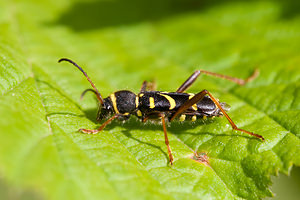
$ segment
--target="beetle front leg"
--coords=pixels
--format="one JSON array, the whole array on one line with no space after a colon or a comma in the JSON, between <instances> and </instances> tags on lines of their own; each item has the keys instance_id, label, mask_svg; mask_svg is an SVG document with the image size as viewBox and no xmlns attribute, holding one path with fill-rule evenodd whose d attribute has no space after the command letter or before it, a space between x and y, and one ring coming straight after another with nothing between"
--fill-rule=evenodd
<instances>
[{"instance_id":1,"label":"beetle front leg","mask_svg":"<svg viewBox=\"0 0 300 200\"><path fill-rule=\"evenodd\" d=\"M114 116L110 118L106 121L97 129L79 129L80 132L88 134L95 134L103 130L111 121L120 116L121 115L118 114L114 115Z\"/></svg>"}]
</instances>

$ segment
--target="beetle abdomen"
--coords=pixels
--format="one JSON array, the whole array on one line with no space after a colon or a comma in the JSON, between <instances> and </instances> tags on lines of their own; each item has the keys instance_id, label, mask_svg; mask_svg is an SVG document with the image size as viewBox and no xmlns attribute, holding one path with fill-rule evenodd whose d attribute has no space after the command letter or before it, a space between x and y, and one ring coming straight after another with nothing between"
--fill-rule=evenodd
<instances>
[{"instance_id":1,"label":"beetle abdomen","mask_svg":"<svg viewBox=\"0 0 300 200\"><path fill-rule=\"evenodd\" d=\"M186 102L194 96L194 94L184 93L171 92L171 93L166 92L152 91L146 91L148 92L141 93L138 95L139 101L139 105L138 107L140 111L147 112L160 111L160 112L164 111L166 112L168 111L175 112ZM207 96L204 96L204 97L201 101L196 104L195 104L189 109L185 112L194 112L198 114L199 115L203 114L208 116L212 114L216 111L217 108L213 101Z\"/></svg>"}]
</instances>

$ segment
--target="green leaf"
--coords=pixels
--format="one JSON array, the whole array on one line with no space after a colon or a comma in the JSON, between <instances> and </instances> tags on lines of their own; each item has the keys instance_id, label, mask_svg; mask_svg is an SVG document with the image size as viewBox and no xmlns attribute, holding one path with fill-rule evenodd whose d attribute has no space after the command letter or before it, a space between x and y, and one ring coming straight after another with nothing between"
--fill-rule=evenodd
<instances>
[{"instance_id":1,"label":"green leaf","mask_svg":"<svg viewBox=\"0 0 300 200\"><path fill-rule=\"evenodd\" d=\"M129 1L31 1L0 2L0 89L1 93L0 102L0 192L7 190L14 191L0 197L30 199L236 199L258 199L273 195L269 189L271 183L270 176L280 172L288 174L294 164L300 166L300 70L299 66L300 18L292 7L292 1L280 4L276 1L264 2L226 2L222 4L202 3L193 0L172 2L167 0L149 2ZM113 122L97 135L86 135L78 132L78 128L95 128L99 126L95 121L97 109L96 100L89 95L82 101L78 100L81 92L91 86L78 70L66 63L57 64L57 60L62 57L71 58L83 67L105 97L118 89L128 89L137 93L143 80L156 80L159 90L174 91L197 68L242 78L248 77L256 67L260 70L260 77L242 87L228 81L202 75L189 91L194 93L207 89L221 101L231 105L230 115L238 127L263 135L266 141L261 141L246 134L232 130L225 118L208 119L195 122L172 122L168 127L169 138L175 161L173 166L168 165L168 157L161 124L143 124L132 117L127 123ZM198 158L194 156L194 150L199 154Z\"/></svg>"}]
</instances>

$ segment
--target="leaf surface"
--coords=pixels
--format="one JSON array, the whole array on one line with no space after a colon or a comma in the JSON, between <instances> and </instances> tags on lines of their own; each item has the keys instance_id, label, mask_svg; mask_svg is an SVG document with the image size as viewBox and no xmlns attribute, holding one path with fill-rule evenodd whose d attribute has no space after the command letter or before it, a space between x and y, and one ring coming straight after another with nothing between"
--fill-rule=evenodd
<instances>
[{"instance_id":1,"label":"leaf surface","mask_svg":"<svg viewBox=\"0 0 300 200\"><path fill-rule=\"evenodd\" d=\"M271 184L270 176L279 172L288 173L293 165L300 165L300 91L299 48L300 36L299 17L284 18L283 5L273 2L253 2L245 3L229 2L219 5L199 5L182 7L179 1L173 4L166 0L142 4L134 1L109 3L94 1L32 1L0 2L0 88L1 92L0 103L0 174L8 188L22 188L38 199L236 199L258 199L273 195L268 188ZM168 126L169 138L175 161L173 166L168 165L168 157L161 124L143 124L132 117L127 123L113 122L97 135L86 135L78 132L78 128L95 128L99 126L95 121L97 109L95 99L88 94L83 101L78 100L81 92L90 86L81 73L67 63L58 64L57 60L62 57L71 58L83 67L105 97L118 89L128 89L137 93L143 80L156 80L159 90L174 91L196 69L203 69L242 78L248 77L256 67L260 69L260 76L245 86L241 87L227 81L205 76L201 76L189 91L196 93L204 89L208 90L221 101L231 105L230 115L238 127L263 135L266 141L262 142L248 135L232 130L225 118L208 119L195 122L173 122ZM151 15L147 12L147 8L156 9ZM99 9L103 14L90 14ZM132 12L120 12L130 8ZM200 156L197 161L194 151ZM112 17L112 11L117 11Z\"/></svg>"}]
</instances>

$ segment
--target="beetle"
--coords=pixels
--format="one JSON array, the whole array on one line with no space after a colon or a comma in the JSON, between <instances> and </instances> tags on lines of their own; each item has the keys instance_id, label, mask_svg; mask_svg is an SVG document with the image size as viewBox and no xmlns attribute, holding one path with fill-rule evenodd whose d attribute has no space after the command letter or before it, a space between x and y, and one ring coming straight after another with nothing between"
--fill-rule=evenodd
<instances>
[{"instance_id":1,"label":"beetle","mask_svg":"<svg viewBox=\"0 0 300 200\"><path fill-rule=\"evenodd\" d=\"M122 121L128 120L132 114L137 117L143 122L145 122L150 119L161 120L170 163L172 165L174 160L169 143L166 126L166 121L172 122L175 118L181 121L188 120L194 121L198 118L216 117L225 116L234 130L246 133L264 141L264 137L246 130L238 128L226 112L230 110L230 106L224 102L219 102L208 90L203 90L197 94L185 93L185 92L196 80L200 74L205 74L229 80L238 84L243 85L257 77L259 70L255 70L253 74L245 80L216 73L203 70L197 70L174 92L168 92L156 91L155 85L144 81L138 94L136 94L128 90L120 90L110 94L107 98L103 98L98 90L85 71L72 60L65 58L61 58L58 62L66 61L72 64L81 71L90 83L93 89L87 89L82 93L81 98L89 91L93 92L96 96L99 102L99 107L97 115L97 121L106 120L98 129L79 129L80 132L90 134L96 134L105 128L109 123L115 119Z\"/></svg>"}]
</instances>

